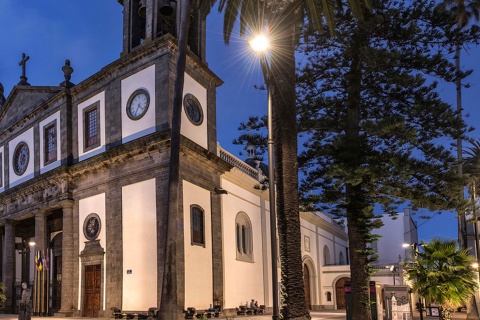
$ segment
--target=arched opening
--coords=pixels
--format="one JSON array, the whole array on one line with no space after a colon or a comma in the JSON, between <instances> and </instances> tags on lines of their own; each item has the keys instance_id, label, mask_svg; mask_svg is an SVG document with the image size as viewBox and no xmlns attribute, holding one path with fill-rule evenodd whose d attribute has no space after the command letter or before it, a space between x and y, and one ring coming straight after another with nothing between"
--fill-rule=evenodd
<instances>
[{"instance_id":1,"label":"arched opening","mask_svg":"<svg viewBox=\"0 0 480 320\"><path fill-rule=\"evenodd\" d=\"M51 251L51 257L52 293L52 301L51 308L52 312L58 312L61 307L61 294L62 272L62 243L63 233L61 232L54 236L50 243Z\"/></svg>"},{"instance_id":2,"label":"arched opening","mask_svg":"<svg viewBox=\"0 0 480 320\"><path fill-rule=\"evenodd\" d=\"M329 265L330 263L330 253L329 249L327 245L325 245L323 249L323 255L324 265Z\"/></svg>"},{"instance_id":3,"label":"arched opening","mask_svg":"<svg viewBox=\"0 0 480 320\"><path fill-rule=\"evenodd\" d=\"M345 277L338 279L335 286L336 304L336 308L339 309L346 309L345 289L344 286L346 281L350 281L350 277Z\"/></svg>"},{"instance_id":4,"label":"arched opening","mask_svg":"<svg viewBox=\"0 0 480 320\"><path fill-rule=\"evenodd\" d=\"M308 309L311 309L311 294L310 277L310 273L307 264L304 264L303 271L304 291L305 293L306 305Z\"/></svg>"}]
</instances>

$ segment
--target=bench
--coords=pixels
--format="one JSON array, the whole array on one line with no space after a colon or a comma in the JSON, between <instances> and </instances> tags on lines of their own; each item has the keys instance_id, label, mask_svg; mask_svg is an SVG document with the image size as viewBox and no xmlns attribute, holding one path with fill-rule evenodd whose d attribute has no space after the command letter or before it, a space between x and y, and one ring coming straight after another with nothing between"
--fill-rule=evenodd
<instances>
[{"instance_id":1,"label":"bench","mask_svg":"<svg viewBox=\"0 0 480 320\"><path fill-rule=\"evenodd\" d=\"M255 315L261 315L265 314L266 306L264 305L260 305L258 309L255 310Z\"/></svg>"},{"instance_id":2,"label":"bench","mask_svg":"<svg viewBox=\"0 0 480 320\"><path fill-rule=\"evenodd\" d=\"M185 315L184 319L193 319L196 313L196 309L191 307L188 307L186 311L185 309L183 312Z\"/></svg>"},{"instance_id":3,"label":"bench","mask_svg":"<svg viewBox=\"0 0 480 320\"><path fill-rule=\"evenodd\" d=\"M158 308L154 307L149 308L147 312L139 313L130 313L122 312L119 308L115 307L111 307L112 313L112 315L114 319L148 319L152 319L157 317Z\"/></svg>"},{"instance_id":4,"label":"bench","mask_svg":"<svg viewBox=\"0 0 480 320\"><path fill-rule=\"evenodd\" d=\"M245 315L247 314L247 310L246 306L238 306L240 307L236 308L237 315Z\"/></svg>"}]
</instances>

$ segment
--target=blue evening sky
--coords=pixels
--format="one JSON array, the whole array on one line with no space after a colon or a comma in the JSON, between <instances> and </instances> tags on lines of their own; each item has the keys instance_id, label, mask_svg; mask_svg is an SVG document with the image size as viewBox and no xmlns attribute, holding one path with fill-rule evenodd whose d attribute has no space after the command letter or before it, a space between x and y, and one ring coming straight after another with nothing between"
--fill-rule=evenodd
<instances>
[{"instance_id":1,"label":"blue evening sky","mask_svg":"<svg viewBox=\"0 0 480 320\"><path fill-rule=\"evenodd\" d=\"M57 85L64 80L61 69L66 59L70 59L74 71L71 82L78 83L97 72L104 66L119 58L122 47L122 6L115 0L0 0L0 82L5 86L5 96L9 94L21 75L21 69L18 65L23 52L30 56L27 66L27 76L30 84L36 86L48 86ZM211 70L217 74L225 83L217 89L217 128L218 140L221 146L237 156L242 148L232 145L232 140L238 135L237 128L240 121L245 121L249 115L262 115L266 113L266 94L254 89L254 85L260 85L263 81L259 64L249 50L245 39L239 37L238 32L234 33L229 46L224 45L222 30L223 20L215 8L208 18L207 41L207 61ZM465 121L475 127L480 116L478 105L480 83L478 50L473 50L470 54L463 53L463 66L475 70L469 81L473 87L464 90L463 102L466 113L472 115ZM434 215L429 221L419 220L419 238L427 240L434 236L456 239L457 225L454 213L446 212L439 215ZM440 91L443 98L450 103L455 103L455 92L453 84L441 84ZM425 210L424 215L433 215ZM471 136L478 137L476 131Z\"/></svg>"}]
</instances>

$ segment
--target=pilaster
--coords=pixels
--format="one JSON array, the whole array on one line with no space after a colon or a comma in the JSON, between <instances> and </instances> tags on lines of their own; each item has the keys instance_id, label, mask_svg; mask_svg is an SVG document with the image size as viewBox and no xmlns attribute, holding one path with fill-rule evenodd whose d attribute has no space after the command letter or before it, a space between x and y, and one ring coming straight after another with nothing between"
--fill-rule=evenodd
<instances>
[{"instance_id":1,"label":"pilaster","mask_svg":"<svg viewBox=\"0 0 480 320\"><path fill-rule=\"evenodd\" d=\"M75 261L74 256L74 237L73 226L74 204L74 200L67 200L62 203L63 211L63 225L62 248L62 277L61 290L62 294L61 299L61 308L58 313L62 316L72 316L76 309L74 306L74 265Z\"/></svg>"},{"instance_id":2,"label":"pilaster","mask_svg":"<svg viewBox=\"0 0 480 320\"><path fill-rule=\"evenodd\" d=\"M6 300L3 304L5 313L13 313L15 304L15 294L13 288L14 288L15 274L15 229L13 220L9 220L5 222L4 230L5 228L4 248L3 252L2 275L2 281L4 285L3 291L6 296Z\"/></svg>"}]
</instances>

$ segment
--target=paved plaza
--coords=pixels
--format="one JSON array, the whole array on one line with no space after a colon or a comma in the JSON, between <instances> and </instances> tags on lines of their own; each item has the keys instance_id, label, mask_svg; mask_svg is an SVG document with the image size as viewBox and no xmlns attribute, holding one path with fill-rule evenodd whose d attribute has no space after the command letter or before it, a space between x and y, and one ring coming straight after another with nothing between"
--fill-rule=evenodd
<instances>
[{"instance_id":1,"label":"paved plaza","mask_svg":"<svg viewBox=\"0 0 480 320\"><path fill-rule=\"evenodd\" d=\"M337 311L335 310L327 310L323 311L311 311L312 320L341 320L346 319L346 315L344 310ZM273 316L266 314L268 315L250 316L252 315L229 317L228 319L260 320L269 320ZM56 320L75 320L73 319L92 320L99 318L84 318L72 317L68 318L50 317L40 317L32 316L32 320L45 320L49 319ZM0 314L0 320L18 320L18 314ZM456 312L452 319L455 320L462 320L466 319L466 311ZM433 320L438 319L438 317L423 316L423 320ZM420 318L418 313L414 313L413 320L419 320Z\"/></svg>"}]
</instances>

